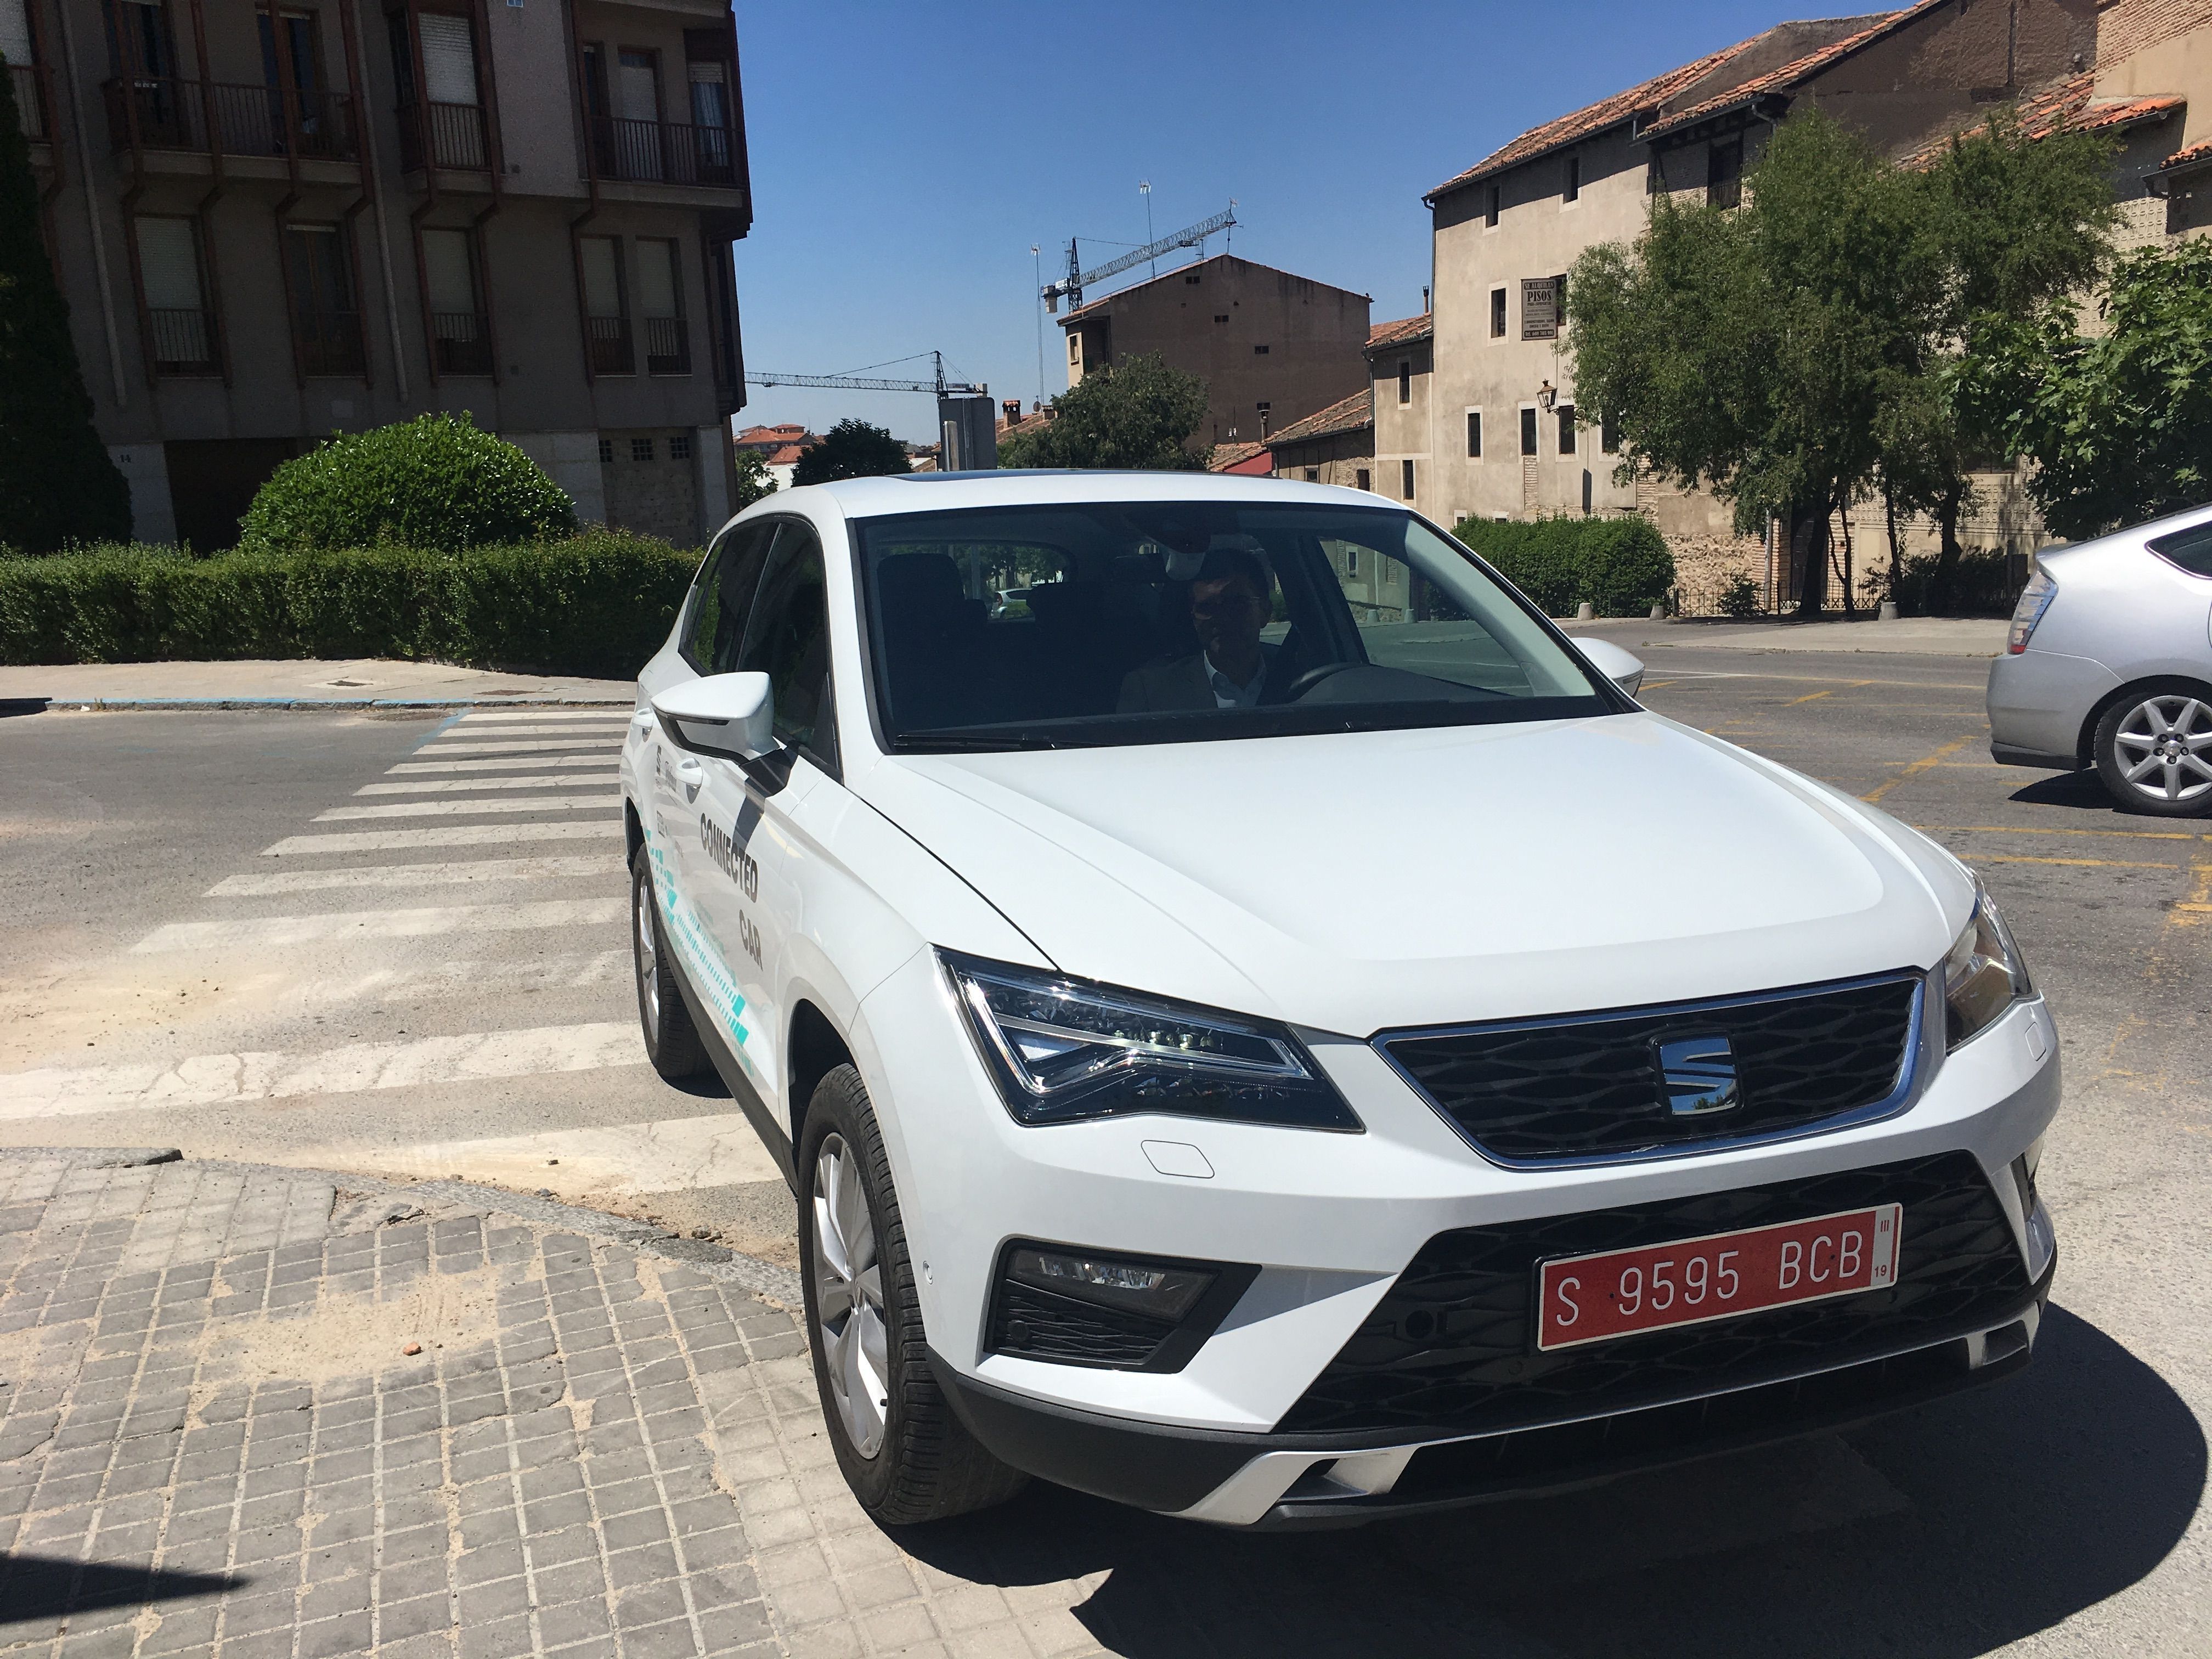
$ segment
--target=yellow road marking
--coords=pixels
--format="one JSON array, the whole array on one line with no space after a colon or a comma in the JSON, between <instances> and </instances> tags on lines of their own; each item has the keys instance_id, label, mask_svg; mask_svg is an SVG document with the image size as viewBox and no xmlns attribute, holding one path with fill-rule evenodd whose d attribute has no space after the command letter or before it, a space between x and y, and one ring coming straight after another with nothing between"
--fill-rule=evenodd
<instances>
[{"instance_id":1,"label":"yellow road marking","mask_svg":"<svg viewBox=\"0 0 2212 1659\"><path fill-rule=\"evenodd\" d=\"M1833 687L1793 699L1781 706L1792 707L1834 695L1838 690L1860 688L1876 683L1870 680L1850 682L1847 685Z\"/></svg>"},{"instance_id":2,"label":"yellow road marking","mask_svg":"<svg viewBox=\"0 0 2212 1659\"><path fill-rule=\"evenodd\" d=\"M1984 855L1976 861L2075 866L2152 868L2175 869L2182 867L2179 863L2172 861L2058 858L2027 855Z\"/></svg>"},{"instance_id":3,"label":"yellow road marking","mask_svg":"<svg viewBox=\"0 0 2212 1659\"><path fill-rule=\"evenodd\" d=\"M1993 833L2011 835L2141 838L2175 841L2212 841L2212 835L2190 832L2158 832L2133 830L2094 830L2074 828L2001 826L1986 825L1966 826L1915 825L1924 833Z\"/></svg>"},{"instance_id":4,"label":"yellow road marking","mask_svg":"<svg viewBox=\"0 0 2212 1659\"><path fill-rule=\"evenodd\" d=\"M1975 733L1949 742L1918 761L1911 763L1893 776L1860 798L1869 803L1877 802L1899 786L1926 769L1947 763L1948 757L1975 740Z\"/></svg>"}]
</instances>

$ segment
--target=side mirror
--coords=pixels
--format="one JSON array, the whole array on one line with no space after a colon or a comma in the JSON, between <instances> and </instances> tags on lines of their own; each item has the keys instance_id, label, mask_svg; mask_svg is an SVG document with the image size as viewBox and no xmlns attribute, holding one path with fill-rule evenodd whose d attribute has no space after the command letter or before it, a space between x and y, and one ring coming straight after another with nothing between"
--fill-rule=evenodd
<instances>
[{"instance_id":1,"label":"side mirror","mask_svg":"<svg viewBox=\"0 0 2212 1659\"><path fill-rule=\"evenodd\" d=\"M749 672L708 676L677 685L651 697L651 706L664 731L678 747L697 753L738 762L760 759L778 748L773 734L773 695L770 678L764 672Z\"/></svg>"},{"instance_id":2,"label":"side mirror","mask_svg":"<svg viewBox=\"0 0 2212 1659\"><path fill-rule=\"evenodd\" d=\"M1646 667L1639 659L1620 647L1601 639L1579 636L1570 641L1582 653L1589 663L1626 694L1632 697L1638 694Z\"/></svg>"}]
</instances>

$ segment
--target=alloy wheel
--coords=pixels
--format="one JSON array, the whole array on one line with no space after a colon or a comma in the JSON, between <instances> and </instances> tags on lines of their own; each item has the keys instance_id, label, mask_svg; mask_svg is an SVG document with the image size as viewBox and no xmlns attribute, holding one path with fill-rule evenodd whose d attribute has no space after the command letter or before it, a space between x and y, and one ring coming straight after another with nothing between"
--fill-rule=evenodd
<instances>
[{"instance_id":1,"label":"alloy wheel","mask_svg":"<svg viewBox=\"0 0 2212 1659\"><path fill-rule=\"evenodd\" d=\"M2121 774L2129 786L2150 799L2166 803L2189 802L2212 790L2212 702L2184 695L2165 695L2150 697L2131 710L2112 738Z\"/></svg>"},{"instance_id":2,"label":"alloy wheel","mask_svg":"<svg viewBox=\"0 0 2212 1659\"><path fill-rule=\"evenodd\" d=\"M634 905L636 942L638 980L647 1025L652 1031L659 1032L660 1012L652 884L649 876L635 883Z\"/></svg>"},{"instance_id":3,"label":"alloy wheel","mask_svg":"<svg viewBox=\"0 0 2212 1659\"><path fill-rule=\"evenodd\" d=\"M813 1274L818 1335L830 1389L850 1445L863 1458L875 1457L884 1441L888 1407L888 1335L877 1240L855 1156L840 1135L827 1135L817 1153L812 1185Z\"/></svg>"}]
</instances>

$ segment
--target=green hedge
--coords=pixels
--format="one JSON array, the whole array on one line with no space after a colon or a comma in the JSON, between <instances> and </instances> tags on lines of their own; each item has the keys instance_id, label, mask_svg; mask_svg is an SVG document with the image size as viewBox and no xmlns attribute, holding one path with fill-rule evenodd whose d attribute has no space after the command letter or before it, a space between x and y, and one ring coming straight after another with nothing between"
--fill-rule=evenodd
<instances>
[{"instance_id":1,"label":"green hedge","mask_svg":"<svg viewBox=\"0 0 2212 1659\"><path fill-rule=\"evenodd\" d=\"M289 553L244 550L197 561L165 550L115 545L45 557L0 560L0 662L15 664L203 659L382 657L617 678L631 677L665 641L700 556L645 537L599 531L556 541L441 551L395 546Z\"/></svg>"},{"instance_id":2,"label":"green hedge","mask_svg":"<svg viewBox=\"0 0 2212 1659\"><path fill-rule=\"evenodd\" d=\"M1571 617L1584 600L1592 603L1600 616L1643 616L1664 598L1675 582L1674 563L1662 537L1647 520L1637 517L1602 518L1555 517L1528 521L1464 520L1454 533L1553 617Z\"/></svg>"}]
</instances>

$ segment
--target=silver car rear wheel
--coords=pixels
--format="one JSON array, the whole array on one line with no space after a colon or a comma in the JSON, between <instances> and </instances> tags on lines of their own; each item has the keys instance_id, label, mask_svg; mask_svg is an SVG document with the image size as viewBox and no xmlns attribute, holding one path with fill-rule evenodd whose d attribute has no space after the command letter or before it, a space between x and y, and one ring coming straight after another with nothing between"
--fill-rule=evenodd
<instances>
[{"instance_id":1,"label":"silver car rear wheel","mask_svg":"<svg viewBox=\"0 0 2212 1659\"><path fill-rule=\"evenodd\" d=\"M2106 715L2098 759L2107 782L2129 803L2166 814L2192 813L2212 805L2212 700L2183 692L2160 692Z\"/></svg>"}]
</instances>

